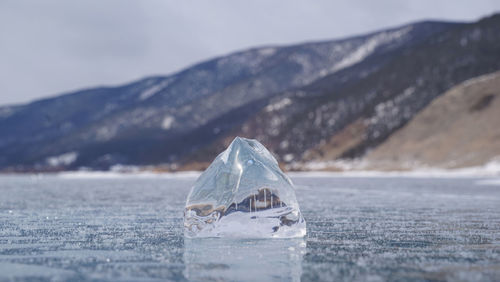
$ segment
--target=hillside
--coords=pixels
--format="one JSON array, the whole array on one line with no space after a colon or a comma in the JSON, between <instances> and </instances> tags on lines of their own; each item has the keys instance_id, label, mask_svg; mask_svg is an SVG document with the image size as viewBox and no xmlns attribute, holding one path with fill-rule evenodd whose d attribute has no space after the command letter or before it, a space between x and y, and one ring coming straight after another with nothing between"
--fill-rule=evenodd
<instances>
[{"instance_id":1,"label":"hillside","mask_svg":"<svg viewBox=\"0 0 500 282\"><path fill-rule=\"evenodd\" d=\"M386 141L368 154L365 158L371 168L378 169L392 169L422 167L435 167L452 168L474 166L479 166L500 157L500 85L500 71L495 73L481 76L467 81L453 88L435 100L405 126L396 132Z\"/></svg>"},{"instance_id":2,"label":"hillside","mask_svg":"<svg viewBox=\"0 0 500 282\"><path fill-rule=\"evenodd\" d=\"M473 77L500 70L500 15L495 15L473 23L421 22L344 39L284 46L254 48L206 61L169 76L150 77L121 86L92 88L49 98L24 105L0 107L0 171L60 170L87 167L93 169L107 169L114 165L165 165L185 169L205 167L236 135L258 139L277 155L279 160L292 166L298 162L358 157L382 143L394 132L403 126L437 97L455 85Z\"/></svg>"},{"instance_id":3,"label":"hillside","mask_svg":"<svg viewBox=\"0 0 500 282\"><path fill-rule=\"evenodd\" d=\"M116 164L145 165L178 162L186 155L193 152L237 127L267 105L272 97L284 91L304 86L323 77L349 69L371 57L373 59L362 68L363 73L370 73L386 64L392 55L437 33L454 27L459 24L432 22L423 22L346 39L309 43L290 46L256 48L213 59L196 65L170 76L148 78L118 87L103 87L84 90L34 102L26 105L0 108L0 167L11 170L40 169L69 169L83 166L104 169ZM343 77L343 83L358 81L357 71Z\"/></svg>"},{"instance_id":4,"label":"hillside","mask_svg":"<svg viewBox=\"0 0 500 282\"><path fill-rule=\"evenodd\" d=\"M292 167L297 163L361 157L366 151L375 147L386 140L391 134L403 126L437 97L455 85L468 79L500 69L500 15L495 15L474 23L458 26L436 34L418 44L406 47L401 52L393 53L386 64L369 72L364 72L376 58L368 58L349 68L327 76L306 86L281 93L275 96L267 106L226 137L208 147L206 151L211 152L192 156L188 161L201 160L206 156L214 155L235 135L254 137L262 141L286 163ZM345 80L353 75L357 75L358 79L353 81Z\"/></svg>"}]
</instances>

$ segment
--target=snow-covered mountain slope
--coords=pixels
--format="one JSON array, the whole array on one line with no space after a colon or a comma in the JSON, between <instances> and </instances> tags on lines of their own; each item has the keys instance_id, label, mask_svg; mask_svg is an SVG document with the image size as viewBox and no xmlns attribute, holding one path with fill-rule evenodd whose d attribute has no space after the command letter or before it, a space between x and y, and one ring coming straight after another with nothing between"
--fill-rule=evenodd
<instances>
[{"instance_id":1,"label":"snow-covered mountain slope","mask_svg":"<svg viewBox=\"0 0 500 282\"><path fill-rule=\"evenodd\" d=\"M283 161L292 165L297 162L359 157L369 150L376 147L394 132L405 124L437 97L453 86L473 77L500 70L500 15L495 15L474 23L458 26L434 35L419 43L403 48L399 51L383 56L368 56L358 63L316 81L306 86L285 91L273 97L268 104L257 114L245 121L243 125L205 149L202 154L193 154L187 162L202 161L205 155L213 155L225 145L232 135L255 137L268 146ZM377 65L381 58L387 58L387 62Z\"/></svg>"},{"instance_id":2,"label":"snow-covered mountain slope","mask_svg":"<svg viewBox=\"0 0 500 282\"><path fill-rule=\"evenodd\" d=\"M255 48L206 61L169 76L148 78L117 87L104 87L87 89L19 106L0 108L0 167L45 169L49 167L66 168L81 166L104 168L117 163L132 164L162 163L175 161L226 134L268 105L268 100L281 93L305 86L317 80L345 71L339 84L356 81L388 63L392 57L438 33L454 28L460 24L432 22L423 22L346 39L287 46ZM360 70L352 73L346 71L367 60L371 61ZM55 162L60 156L72 156L71 161Z\"/></svg>"},{"instance_id":3,"label":"snow-covered mountain slope","mask_svg":"<svg viewBox=\"0 0 500 282\"><path fill-rule=\"evenodd\" d=\"M287 46L255 48L206 61L169 76L148 78L117 87L104 87L88 89L18 106L0 108L0 167L4 169L24 170L29 169L65 169L79 167L107 168L115 164L149 164L203 161L211 159L225 140L237 134L258 138L278 154L281 160L291 162L308 158L321 151L320 147L357 121L361 126L362 140L340 151L339 156L354 155L383 140L444 90L463 80L498 68L498 35L494 28L499 16L474 24L458 24L434 22L423 22L346 39Z\"/></svg>"}]
</instances>

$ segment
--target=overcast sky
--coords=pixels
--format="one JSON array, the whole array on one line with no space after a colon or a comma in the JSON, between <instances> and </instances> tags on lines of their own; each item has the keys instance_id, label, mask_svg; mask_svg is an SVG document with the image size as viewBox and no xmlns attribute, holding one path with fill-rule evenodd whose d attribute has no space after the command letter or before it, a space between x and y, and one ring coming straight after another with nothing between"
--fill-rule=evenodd
<instances>
[{"instance_id":1,"label":"overcast sky","mask_svg":"<svg viewBox=\"0 0 500 282\"><path fill-rule=\"evenodd\" d=\"M185 0L172 1L164 0L111 1L99 0L73 1L44 1L0 0L0 105L25 102L74 90L101 85L116 85L151 75L164 75L175 72L194 63L219 55L245 48L262 45L287 44L315 40L339 38L424 19L471 21L500 10L500 0L438 0L422 0L410 1L392 0L364 1L260 0L195 1Z\"/></svg>"}]
</instances>

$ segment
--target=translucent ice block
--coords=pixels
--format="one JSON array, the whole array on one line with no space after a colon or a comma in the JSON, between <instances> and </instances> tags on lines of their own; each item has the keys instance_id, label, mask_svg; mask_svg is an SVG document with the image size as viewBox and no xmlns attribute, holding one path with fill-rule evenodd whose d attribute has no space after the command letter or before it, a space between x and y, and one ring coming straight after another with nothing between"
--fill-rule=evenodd
<instances>
[{"instance_id":1,"label":"translucent ice block","mask_svg":"<svg viewBox=\"0 0 500 282\"><path fill-rule=\"evenodd\" d=\"M197 237L211 237L284 238L303 237L306 233L306 223L301 213L296 199L293 185L291 181L280 169L276 160L264 146L255 140L236 137L227 149L219 155L197 180L190 193L187 200L184 219L185 236L192 238Z\"/></svg>"}]
</instances>

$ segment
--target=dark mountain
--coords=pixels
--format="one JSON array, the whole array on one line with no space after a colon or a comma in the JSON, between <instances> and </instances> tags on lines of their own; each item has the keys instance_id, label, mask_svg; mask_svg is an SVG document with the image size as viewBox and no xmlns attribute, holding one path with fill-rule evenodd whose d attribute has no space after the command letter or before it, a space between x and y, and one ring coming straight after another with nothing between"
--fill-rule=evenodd
<instances>
[{"instance_id":1,"label":"dark mountain","mask_svg":"<svg viewBox=\"0 0 500 282\"><path fill-rule=\"evenodd\" d=\"M468 78L499 69L499 17L495 16L472 24L423 22L346 39L289 46L256 48L207 61L170 76L148 78L118 87L104 87L84 90L19 106L0 107L0 167L4 169L24 170L31 169L69 169L84 166L104 169L115 164L135 164L185 163L210 160L229 137L236 134L257 138L265 143L285 161L301 160L323 155L322 147L348 128L358 125L364 138L339 152L338 156L356 156L380 142L410 119L443 91Z\"/></svg>"},{"instance_id":2,"label":"dark mountain","mask_svg":"<svg viewBox=\"0 0 500 282\"><path fill-rule=\"evenodd\" d=\"M500 15L495 15L475 23L459 25L436 34L420 42L403 48L387 55L372 55L359 62L337 72L324 77L306 86L286 91L274 96L268 105L238 128L233 131L230 135L253 136L262 141L285 162L320 160L330 160L340 158L350 158L362 156L367 150L375 147L407 122L434 99L453 86L467 79L495 71L500 69ZM212 154L225 144L228 140L222 139L205 149ZM204 155L193 154L189 161L201 161ZM386 59L383 64L377 64L382 58Z\"/></svg>"}]
</instances>

